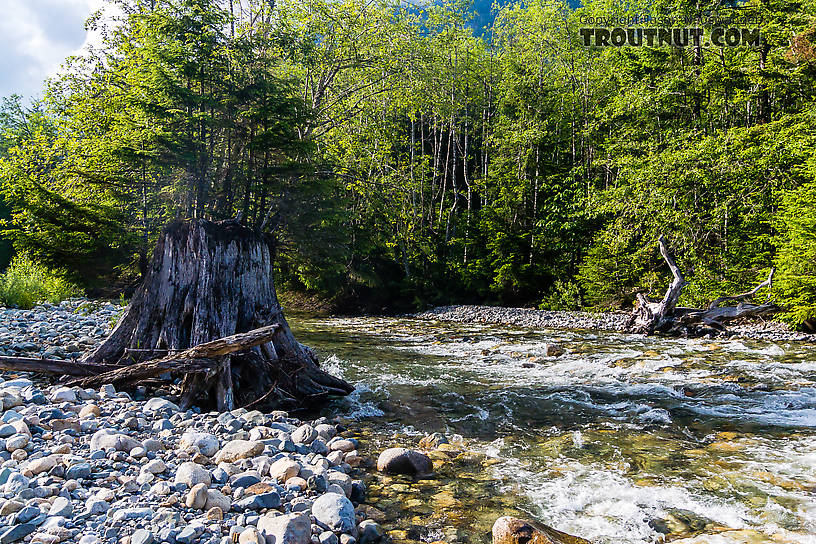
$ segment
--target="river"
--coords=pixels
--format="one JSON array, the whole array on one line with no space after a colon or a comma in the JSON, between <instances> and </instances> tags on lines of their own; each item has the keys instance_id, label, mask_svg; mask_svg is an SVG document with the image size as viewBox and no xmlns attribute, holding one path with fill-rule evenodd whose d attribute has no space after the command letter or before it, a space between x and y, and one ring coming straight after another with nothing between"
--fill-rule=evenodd
<instances>
[{"instance_id":1,"label":"river","mask_svg":"<svg viewBox=\"0 0 816 544\"><path fill-rule=\"evenodd\" d=\"M652 338L597 331L537 330L393 318L292 318L297 339L315 348L328 368L358 386L353 395L334 404L327 413L343 416L358 435L368 456L391 444L412 447L427 433L444 432L457 447L437 457L438 477L416 482L369 473L369 502L385 513L383 524L395 542L432 541L487 543L492 522L503 514L523 515L600 544L669 542L718 544L775 542L816 543L816 346L806 344ZM547 343L560 345L566 352L556 358L544 355Z\"/></svg>"}]
</instances>

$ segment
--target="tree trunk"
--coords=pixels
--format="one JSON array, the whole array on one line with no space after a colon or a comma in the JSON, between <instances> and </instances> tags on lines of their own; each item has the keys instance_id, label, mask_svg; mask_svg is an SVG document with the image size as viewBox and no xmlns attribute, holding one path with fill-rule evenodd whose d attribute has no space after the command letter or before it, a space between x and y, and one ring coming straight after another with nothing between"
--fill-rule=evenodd
<instances>
[{"instance_id":1,"label":"tree trunk","mask_svg":"<svg viewBox=\"0 0 816 544\"><path fill-rule=\"evenodd\" d=\"M312 405L334 395L345 395L353 391L353 386L320 370L315 353L295 339L284 317L275 292L270 245L265 237L235 221L213 222L198 219L175 222L166 228L158 243L145 279L122 318L106 341L93 353L84 358L82 362L137 366L149 359L162 358L164 372L173 371L172 355L218 339L263 328L263 332L273 331L267 341L231 353L208 352L201 372L187 373L186 367L202 359L189 358L179 367L185 374L182 386L182 405L197 403L208 409L230 410L239 406L270 409Z\"/></svg>"}]
</instances>

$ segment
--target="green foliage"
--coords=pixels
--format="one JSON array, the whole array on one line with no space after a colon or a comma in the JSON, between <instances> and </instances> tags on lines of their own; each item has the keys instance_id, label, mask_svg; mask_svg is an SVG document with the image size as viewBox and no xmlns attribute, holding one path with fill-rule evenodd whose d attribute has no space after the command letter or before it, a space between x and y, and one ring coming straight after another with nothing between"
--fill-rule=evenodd
<instances>
[{"instance_id":1,"label":"green foliage","mask_svg":"<svg viewBox=\"0 0 816 544\"><path fill-rule=\"evenodd\" d=\"M64 272L49 269L35 262L27 254L18 254L13 259L10 265L0 277L0 302L7 306L14 306L24 309L29 309L39 302L57 303L69 298L82 296L83 292L78 286L65 279Z\"/></svg>"},{"instance_id":2,"label":"green foliage","mask_svg":"<svg viewBox=\"0 0 816 544\"><path fill-rule=\"evenodd\" d=\"M779 217L780 225L780 247L776 262L779 272L777 284L788 310L784 316L791 324L798 325L816 319L816 181L812 181L786 194L783 201ZM812 166L816 166L816 162L811 161Z\"/></svg>"},{"instance_id":3,"label":"green foliage","mask_svg":"<svg viewBox=\"0 0 816 544\"><path fill-rule=\"evenodd\" d=\"M539 305L539 309L553 310L572 311L579 310L584 307L582 294L580 286L576 282L557 279L553 284L550 290Z\"/></svg>"}]
</instances>

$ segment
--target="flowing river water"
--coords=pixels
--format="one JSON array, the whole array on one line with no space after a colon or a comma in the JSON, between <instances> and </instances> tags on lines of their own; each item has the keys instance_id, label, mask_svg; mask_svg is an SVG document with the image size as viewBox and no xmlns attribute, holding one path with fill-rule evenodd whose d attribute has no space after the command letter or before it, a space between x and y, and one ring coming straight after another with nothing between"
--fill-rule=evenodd
<instances>
[{"instance_id":1,"label":"flowing river water","mask_svg":"<svg viewBox=\"0 0 816 544\"><path fill-rule=\"evenodd\" d=\"M434 479L414 481L368 473L369 503L381 511L382 524L395 542L425 541L487 543L492 522L501 515L528 517L599 544L670 542L718 544L775 542L816 543L816 346L807 344L650 338L607 332L568 330L524 330L508 327L390 318L294 318L292 325L298 339L316 349L325 365L357 386L355 394L332 405L329 413L343 416L369 456L388 446L414 447L425 433L444 432L452 443L432 455L438 470ZM545 356L546 344L555 342L567 351L558 357Z\"/></svg>"}]
</instances>

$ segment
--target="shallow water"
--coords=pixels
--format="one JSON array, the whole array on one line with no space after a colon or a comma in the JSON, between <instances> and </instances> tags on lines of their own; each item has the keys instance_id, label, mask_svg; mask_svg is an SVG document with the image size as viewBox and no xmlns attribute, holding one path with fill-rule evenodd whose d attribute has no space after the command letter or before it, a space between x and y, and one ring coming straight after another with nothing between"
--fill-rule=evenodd
<instances>
[{"instance_id":1,"label":"shallow water","mask_svg":"<svg viewBox=\"0 0 816 544\"><path fill-rule=\"evenodd\" d=\"M502 514L525 514L554 527L599 543L707 542L777 542L816 543L816 348L808 345L743 341L669 340L593 331L529 330L404 319L361 318L345 319L295 319L293 325L298 339L315 348L330 369L359 387L351 397L337 402L331 410L353 420L369 455L388 445L414 446L422 435L436 431L463 436L465 454L437 452L438 478L419 482L370 475L371 503L385 512L384 525L396 541L488 542L491 523ZM545 344L557 343L567 351L559 357L546 357Z\"/></svg>"}]
</instances>

